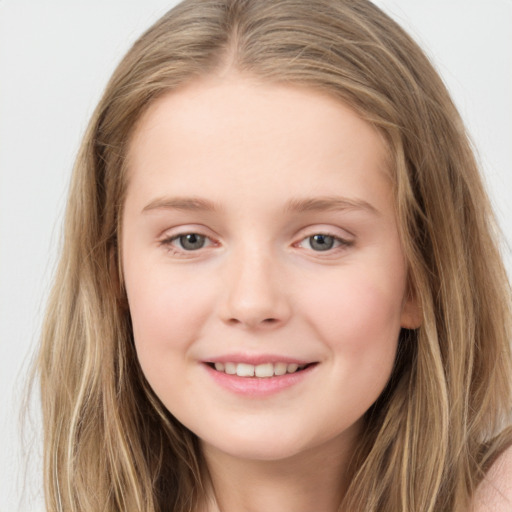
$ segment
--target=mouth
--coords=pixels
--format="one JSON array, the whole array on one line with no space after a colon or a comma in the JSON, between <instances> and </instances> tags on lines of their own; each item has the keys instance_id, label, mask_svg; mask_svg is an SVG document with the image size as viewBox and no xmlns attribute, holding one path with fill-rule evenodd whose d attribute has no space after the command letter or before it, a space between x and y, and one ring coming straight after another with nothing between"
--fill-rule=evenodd
<instances>
[{"instance_id":1,"label":"mouth","mask_svg":"<svg viewBox=\"0 0 512 512\"><path fill-rule=\"evenodd\" d=\"M256 365L246 363L224 362L206 362L208 366L217 372L240 377L264 379L298 373L316 364L317 363L309 363L300 365L295 363L278 362L276 363L264 363Z\"/></svg>"}]
</instances>

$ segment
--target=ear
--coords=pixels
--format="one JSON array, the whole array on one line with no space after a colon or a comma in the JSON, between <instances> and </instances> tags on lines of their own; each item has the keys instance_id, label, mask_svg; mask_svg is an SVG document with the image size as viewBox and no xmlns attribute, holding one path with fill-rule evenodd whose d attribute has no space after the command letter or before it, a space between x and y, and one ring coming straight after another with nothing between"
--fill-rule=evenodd
<instances>
[{"instance_id":1,"label":"ear","mask_svg":"<svg viewBox=\"0 0 512 512\"><path fill-rule=\"evenodd\" d=\"M403 303L401 315L401 327L407 329L416 329L420 327L423 321L422 309L419 302L415 288L411 283L409 278L409 281Z\"/></svg>"}]
</instances>

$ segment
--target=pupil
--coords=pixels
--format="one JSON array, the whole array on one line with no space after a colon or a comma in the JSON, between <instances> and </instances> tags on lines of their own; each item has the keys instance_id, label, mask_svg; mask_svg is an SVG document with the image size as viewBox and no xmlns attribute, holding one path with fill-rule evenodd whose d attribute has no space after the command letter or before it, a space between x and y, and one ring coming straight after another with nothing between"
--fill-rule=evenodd
<instances>
[{"instance_id":1,"label":"pupil","mask_svg":"<svg viewBox=\"0 0 512 512\"><path fill-rule=\"evenodd\" d=\"M310 237L310 243L311 247L315 250L321 251L325 251L331 249L334 244L334 237L327 235L319 235L321 234Z\"/></svg>"},{"instance_id":2,"label":"pupil","mask_svg":"<svg viewBox=\"0 0 512 512\"><path fill-rule=\"evenodd\" d=\"M180 243L183 248L187 250L195 250L199 249L203 247L205 241L205 237L197 234L192 233L185 235L179 237Z\"/></svg>"}]
</instances>

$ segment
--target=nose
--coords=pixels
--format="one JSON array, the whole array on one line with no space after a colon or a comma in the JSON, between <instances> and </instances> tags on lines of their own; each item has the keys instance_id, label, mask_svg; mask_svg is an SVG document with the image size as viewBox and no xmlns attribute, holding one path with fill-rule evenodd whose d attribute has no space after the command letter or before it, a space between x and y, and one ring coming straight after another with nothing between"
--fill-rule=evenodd
<instances>
[{"instance_id":1,"label":"nose","mask_svg":"<svg viewBox=\"0 0 512 512\"><path fill-rule=\"evenodd\" d=\"M225 286L220 313L221 318L225 323L242 327L248 329L272 329L285 324L291 316L291 305L287 295L284 277L275 259L272 255L260 250L248 248L238 254L232 254L226 263L223 285Z\"/></svg>"}]
</instances>

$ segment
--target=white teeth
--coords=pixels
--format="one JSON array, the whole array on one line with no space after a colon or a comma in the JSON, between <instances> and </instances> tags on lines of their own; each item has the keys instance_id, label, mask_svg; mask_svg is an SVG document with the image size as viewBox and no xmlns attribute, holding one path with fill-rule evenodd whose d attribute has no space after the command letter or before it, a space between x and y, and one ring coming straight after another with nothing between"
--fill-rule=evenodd
<instances>
[{"instance_id":1,"label":"white teeth","mask_svg":"<svg viewBox=\"0 0 512 512\"><path fill-rule=\"evenodd\" d=\"M225 373L233 375L236 374L236 365L233 363L225 363Z\"/></svg>"},{"instance_id":2,"label":"white teeth","mask_svg":"<svg viewBox=\"0 0 512 512\"><path fill-rule=\"evenodd\" d=\"M245 377L250 377L254 376L255 370L255 369L254 365L247 364L243 363L239 363L236 368L236 373L238 376Z\"/></svg>"},{"instance_id":3,"label":"white teeth","mask_svg":"<svg viewBox=\"0 0 512 512\"><path fill-rule=\"evenodd\" d=\"M287 370L287 364L285 363L276 363L274 366L274 373L277 377L278 376L286 374Z\"/></svg>"},{"instance_id":4,"label":"white teeth","mask_svg":"<svg viewBox=\"0 0 512 512\"><path fill-rule=\"evenodd\" d=\"M287 369L287 373L292 373L296 372L299 366L296 364L288 364Z\"/></svg>"},{"instance_id":5,"label":"white teeth","mask_svg":"<svg viewBox=\"0 0 512 512\"><path fill-rule=\"evenodd\" d=\"M261 364L255 367L255 373L256 377L272 377L274 374L274 369L273 364L269 363L265 364Z\"/></svg>"},{"instance_id":6,"label":"white teeth","mask_svg":"<svg viewBox=\"0 0 512 512\"><path fill-rule=\"evenodd\" d=\"M299 366L298 364L292 363L289 364L281 362L273 364L274 363L265 363L258 365L254 365L243 363L235 363L231 362L221 363L218 362L213 365L217 371L232 375L236 375L242 377L248 377L269 378L275 376L281 376L287 374L295 373L298 369L303 369L306 365Z\"/></svg>"}]
</instances>

